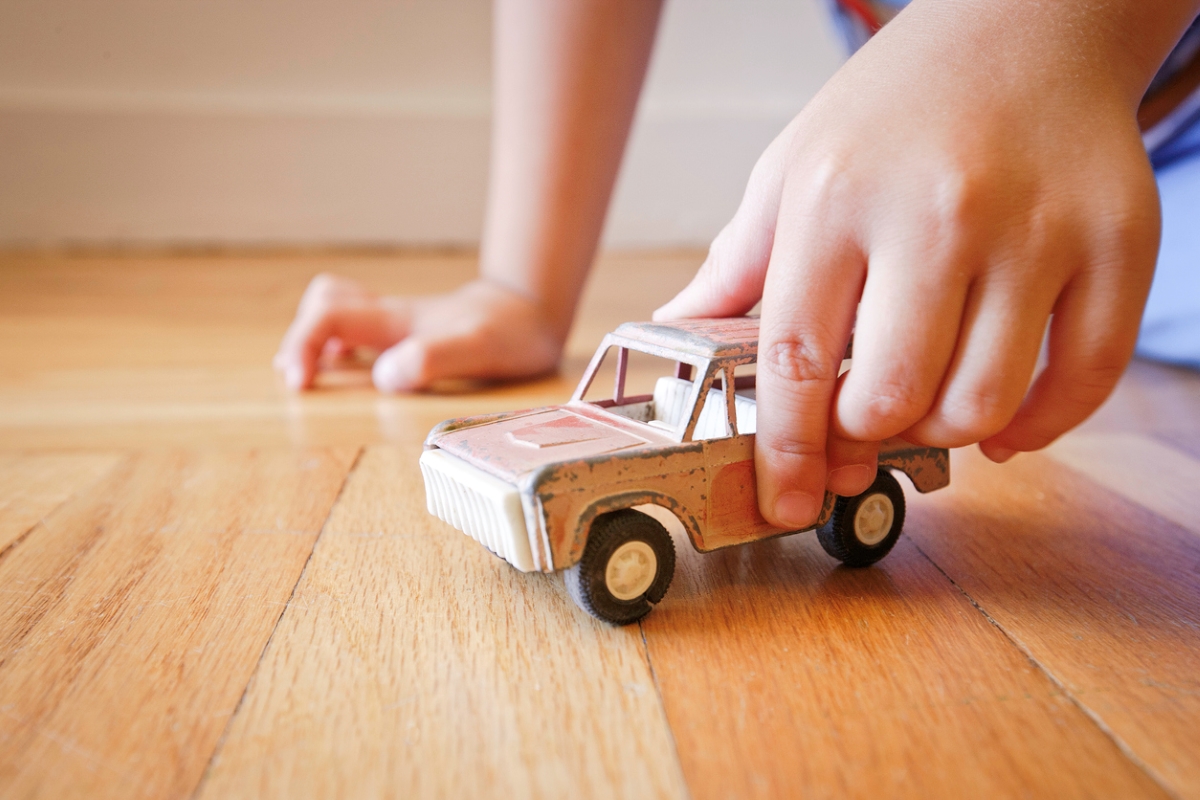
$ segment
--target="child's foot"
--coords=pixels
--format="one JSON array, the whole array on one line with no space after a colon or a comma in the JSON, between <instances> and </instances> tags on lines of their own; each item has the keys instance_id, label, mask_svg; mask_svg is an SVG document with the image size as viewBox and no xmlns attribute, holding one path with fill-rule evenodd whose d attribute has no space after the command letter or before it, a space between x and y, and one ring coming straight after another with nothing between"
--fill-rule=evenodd
<instances>
[{"instance_id":1,"label":"child's foot","mask_svg":"<svg viewBox=\"0 0 1200 800\"><path fill-rule=\"evenodd\" d=\"M554 370L561 354L565 333L560 333L540 305L507 287L479 279L447 294L412 297L378 297L351 279L321 274L312 280L274 360L274 367L283 373L289 388L302 389L312 386L322 355L340 356L359 346L381 351L372 369L375 387L385 392L422 390L437 381L453 379L512 379L533 377Z\"/></svg>"}]
</instances>

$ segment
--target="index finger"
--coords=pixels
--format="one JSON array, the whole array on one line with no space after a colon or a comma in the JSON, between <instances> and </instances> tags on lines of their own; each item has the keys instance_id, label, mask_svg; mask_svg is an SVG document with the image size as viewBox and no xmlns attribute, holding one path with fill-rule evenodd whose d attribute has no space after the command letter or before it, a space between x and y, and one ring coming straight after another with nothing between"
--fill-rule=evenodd
<instances>
[{"instance_id":1,"label":"index finger","mask_svg":"<svg viewBox=\"0 0 1200 800\"><path fill-rule=\"evenodd\" d=\"M758 398L758 423L755 456L760 510L766 520L783 529L801 529L813 524L821 511L826 483L826 447L831 407L840 366L849 338L865 272L865 258L857 242L847 233L816 224L816 219L785 197L779 213L774 243L764 287L757 374Z\"/></svg>"}]
</instances>

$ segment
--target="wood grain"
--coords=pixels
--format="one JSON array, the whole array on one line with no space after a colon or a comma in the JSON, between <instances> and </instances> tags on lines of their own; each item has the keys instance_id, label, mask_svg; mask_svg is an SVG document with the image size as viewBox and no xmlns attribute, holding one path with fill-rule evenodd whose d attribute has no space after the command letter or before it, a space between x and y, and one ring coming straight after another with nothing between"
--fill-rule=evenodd
<instances>
[{"instance_id":1,"label":"wood grain","mask_svg":"<svg viewBox=\"0 0 1200 800\"><path fill-rule=\"evenodd\" d=\"M1147 436L1200 460L1200 372L1142 360L1136 358L1128 367L1111 396L1097 412L1078 429L1076 433L1135 433Z\"/></svg>"},{"instance_id":2,"label":"wood grain","mask_svg":"<svg viewBox=\"0 0 1200 800\"><path fill-rule=\"evenodd\" d=\"M676 582L664 603L643 622L649 651L689 785L695 798L754 797L1160 797L1166 795L1032 663L904 538L884 562L866 571L836 567L808 533L702 556L681 548Z\"/></svg>"},{"instance_id":3,"label":"wood grain","mask_svg":"<svg viewBox=\"0 0 1200 800\"><path fill-rule=\"evenodd\" d=\"M362 458L336 507L199 796L203 798L254 797L685 797L686 793L638 628L613 628L597 623L572 606L558 577L519 573L466 537L425 514L416 448L373 447Z\"/></svg>"},{"instance_id":4,"label":"wood grain","mask_svg":"<svg viewBox=\"0 0 1200 800\"><path fill-rule=\"evenodd\" d=\"M1140 763L1177 797L1200 797L1200 749L1195 741L1200 705L1200 538L1072 473L1044 455L1030 454L998 467L974 451L956 453L953 493L916 499L910 506L911 537L996 623Z\"/></svg>"},{"instance_id":5,"label":"wood grain","mask_svg":"<svg viewBox=\"0 0 1200 800\"><path fill-rule=\"evenodd\" d=\"M1077 433L1062 438L1046 451L1051 457L1081 473L1110 491L1150 510L1175 524L1200 536L1200 459L1194 458L1147 436L1130 433L1097 434Z\"/></svg>"},{"instance_id":6,"label":"wood grain","mask_svg":"<svg viewBox=\"0 0 1200 800\"><path fill-rule=\"evenodd\" d=\"M269 365L309 278L324 270L356 278L379 293L427 293L451 290L476 274L474 255L448 253L336 254L229 256L31 256L0 253L0 342L22 344L0 347L0 449L228 446L236 448L289 445L318 446L414 441L425 435L413 422L538 405L568 397L602 335L628 319L644 319L689 281L704 253L687 252L605 256L589 280L581 312L567 345L562 377L473 391L403 397L382 397L371 388L369 369L352 364L321 377L321 390L298 395L287 391Z\"/></svg>"},{"instance_id":7,"label":"wood grain","mask_svg":"<svg viewBox=\"0 0 1200 800\"><path fill-rule=\"evenodd\" d=\"M120 456L112 453L74 453L52 454L0 453L0 558L13 543L26 534L41 520L77 492L96 481L114 467Z\"/></svg>"},{"instance_id":8,"label":"wood grain","mask_svg":"<svg viewBox=\"0 0 1200 800\"><path fill-rule=\"evenodd\" d=\"M990 796L1200 797L1197 748L1200 581L1194 464L1200 463L1200 374L1136 361L1104 408L1046 456L1023 456L999 468L971 452L955 454L954 481L947 491L909 498L908 536L882 566L857 572L835 568L808 534L699 557L682 539L676 585L640 631L599 626L573 607L555 576L521 575L425 513L415 456L429 427L447 417L558 402L567 396L601 335L628 319L644 318L690 279L703 253L606 255L594 270L561 374L530 383L391 398L374 393L363 365L345 365L303 396L285 392L268 363L305 283L318 270L350 275L385 293L450 289L475 271L472 254L0 255L0 797L681 796ZM325 524L356 451L367 448Z\"/></svg>"},{"instance_id":9,"label":"wood grain","mask_svg":"<svg viewBox=\"0 0 1200 800\"><path fill-rule=\"evenodd\" d=\"M194 789L281 613L354 456L354 450L305 452L165 453L130 457L105 479L48 515L0 565L0 797L179 797Z\"/></svg>"}]
</instances>

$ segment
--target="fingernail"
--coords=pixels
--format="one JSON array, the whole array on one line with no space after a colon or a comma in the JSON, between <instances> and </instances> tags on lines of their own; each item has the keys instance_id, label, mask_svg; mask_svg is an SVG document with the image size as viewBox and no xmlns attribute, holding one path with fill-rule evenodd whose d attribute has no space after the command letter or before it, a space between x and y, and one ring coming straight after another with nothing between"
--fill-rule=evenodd
<instances>
[{"instance_id":1,"label":"fingernail","mask_svg":"<svg viewBox=\"0 0 1200 800\"><path fill-rule=\"evenodd\" d=\"M818 499L810 494L798 491L783 493L776 501L774 509L777 520L787 528L803 528L813 523L818 517L821 505Z\"/></svg>"},{"instance_id":2,"label":"fingernail","mask_svg":"<svg viewBox=\"0 0 1200 800\"><path fill-rule=\"evenodd\" d=\"M305 375L303 367L299 365L291 365L286 370L285 377L285 381L288 387L293 390L299 390L303 388Z\"/></svg>"},{"instance_id":3,"label":"fingernail","mask_svg":"<svg viewBox=\"0 0 1200 800\"><path fill-rule=\"evenodd\" d=\"M864 465L859 464L841 467L830 472L827 483L830 491L843 496L857 495L869 487L875 476L875 471Z\"/></svg>"},{"instance_id":4,"label":"fingernail","mask_svg":"<svg viewBox=\"0 0 1200 800\"><path fill-rule=\"evenodd\" d=\"M996 463L1004 463L1013 457L1017 451L1012 449L1001 447L990 446L983 452L989 459Z\"/></svg>"}]
</instances>

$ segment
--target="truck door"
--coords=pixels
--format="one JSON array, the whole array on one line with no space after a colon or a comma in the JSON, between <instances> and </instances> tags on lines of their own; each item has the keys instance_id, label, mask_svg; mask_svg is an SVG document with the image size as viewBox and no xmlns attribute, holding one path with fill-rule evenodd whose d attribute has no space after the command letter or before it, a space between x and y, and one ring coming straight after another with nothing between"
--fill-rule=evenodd
<instances>
[{"instance_id":1,"label":"truck door","mask_svg":"<svg viewBox=\"0 0 1200 800\"><path fill-rule=\"evenodd\" d=\"M706 408L703 413L710 415L721 413L725 423L724 435L714 435L704 439L705 464L709 482L707 505L707 525L702 550L710 550L756 540L785 532L769 524L759 513L754 460L755 433L738 431L733 367L724 367L720 390L714 389L706 402L714 408ZM710 424L697 426L697 433L718 434L721 427Z\"/></svg>"}]
</instances>

